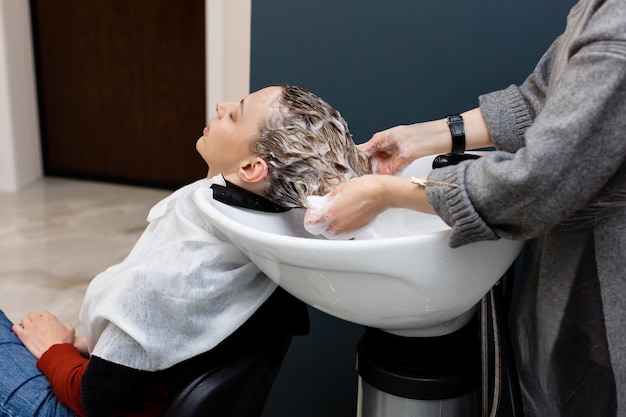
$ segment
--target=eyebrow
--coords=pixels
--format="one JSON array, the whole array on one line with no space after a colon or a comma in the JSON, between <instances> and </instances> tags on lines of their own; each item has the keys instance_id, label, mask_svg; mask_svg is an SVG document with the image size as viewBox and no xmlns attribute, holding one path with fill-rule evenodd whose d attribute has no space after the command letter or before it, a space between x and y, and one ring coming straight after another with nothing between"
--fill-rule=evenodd
<instances>
[{"instance_id":1,"label":"eyebrow","mask_svg":"<svg viewBox=\"0 0 626 417\"><path fill-rule=\"evenodd\" d=\"M241 119L243 119L244 111L244 99L241 99L240 104L240 109Z\"/></svg>"}]
</instances>

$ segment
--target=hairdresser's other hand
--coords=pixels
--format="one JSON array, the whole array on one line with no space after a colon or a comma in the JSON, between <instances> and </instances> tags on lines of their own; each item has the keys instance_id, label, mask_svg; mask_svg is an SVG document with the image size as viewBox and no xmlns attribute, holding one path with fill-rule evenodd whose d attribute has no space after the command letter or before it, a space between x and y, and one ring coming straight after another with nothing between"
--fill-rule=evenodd
<instances>
[{"instance_id":1,"label":"hairdresser's other hand","mask_svg":"<svg viewBox=\"0 0 626 417\"><path fill-rule=\"evenodd\" d=\"M432 154L438 151L437 145L433 130L434 125L430 123L418 123L410 125L404 125L396 126L374 134L369 141L359 146L359 149L369 155L371 159L374 172L379 174L394 175L398 174L416 159Z\"/></svg>"},{"instance_id":2,"label":"hairdresser's other hand","mask_svg":"<svg viewBox=\"0 0 626 417\"><path fill-rule=\"evenodd\" d=\"M375 173L394 175L398 174L416 159L430 155L450 152L452 148L452 139L447 118L406 125L400 125L377 133L367 142L359 146L359 149L369 155L372 161L372 165ZM493 143L480 108L476 108L463 113L466 142L466 149L474 149L492 147Z\"/></svg>"},{"instance_id":3,"label":"hairdresser's other hand","mask_svg":"<svg viewBox=\"0 0 626 417\"><path fill-rule=\"evenodd\" d=\"M331 234L342 235L359 229L367 225L380 213L386 209L384 199L378 198L380 183L378 175L365 175L351 180L340 185L328 195L329 203L324 207L317 210L307 210L304 220L305 225L321 225Z\"/></svg>"},{"instance_id":4,"label":"hairdresser's other hand","mask_svg":"<svg viewBox=\"0 0 626 417\"><path fill-rule=\"evenodd\" d=\"M14 332L30 352L38 359L52 346L56 344L67 343L74 344L75 330L70 324L62 324L57 317L46 311L40 313L32 312L21 319L19 324L13 324L13 330Z\"/></svg>"},{"instance_id":5,"label":"hairdresser's other hand","mask_svg":"<svg viewBox=\"0 0 626 417\"><path fill-rule=\"evenodd\" d=\"M365 175L351 180L342 184L329 194L329 202L323 208L314 210L308 209L303 220L308 231L322 226L331 235L339 235L348 234L364 227L370 223L381 213L390 208L404 208L430 214L435 214L427 198L425 189L419 187L411 182L411 178L387 175Z\"/></svg>"}]
</instances>

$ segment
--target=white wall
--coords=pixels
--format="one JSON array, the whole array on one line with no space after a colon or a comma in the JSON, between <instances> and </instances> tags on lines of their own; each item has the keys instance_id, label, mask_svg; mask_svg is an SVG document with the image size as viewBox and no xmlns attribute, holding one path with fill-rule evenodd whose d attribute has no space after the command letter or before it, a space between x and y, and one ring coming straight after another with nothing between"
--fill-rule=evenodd
<instances>
[{"instance_id":1,"label":"white wall","mask_svg":"<svg viewBox=\"0 0 626 417\"><path fill-rule=\"evenodd\" d=\"M251 22L251 0L205 0L206 24L207 66L207 120L215 115L215 105L220 100L239 101L249 93L250 75L250 44Z\"/></svg>"},{"instance_id":2,"label":"white wall","mask_svg":"<svg viewBox=\"0 0 626 417\"><path fill-rule=\"evenodd\" d=\"M31 32L29 1L3 0L0 3L0 191L13 191L38 179L42 174L42 168L39 132Z\"/></svg>"},{"instance_id":3,"label":"white wall","mask_svg":"<svg viewBox=\"0 0 626 417\"><path fill-rule=\"evenodd\" d=\"M42 164L35 83L29 3L25 0L0 0L0 191L14 191L41 177L42 173ZM222 100L239 100L249 94L250 64L250 38L251 0L205 0L206 20L207 74L207 119L213 117L216 102Z\"/></svg>"}]
</instances>

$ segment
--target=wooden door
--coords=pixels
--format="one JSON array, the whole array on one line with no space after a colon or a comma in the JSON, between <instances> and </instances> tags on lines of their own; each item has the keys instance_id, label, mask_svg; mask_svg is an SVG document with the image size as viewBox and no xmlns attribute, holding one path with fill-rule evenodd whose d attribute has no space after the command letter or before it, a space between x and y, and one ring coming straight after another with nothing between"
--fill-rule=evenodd
<instances>
[{"instance_id":1,"label":"wooden door","mask_svg":"<svg viewBox=\"0 0 626 417\"><path fill-rule=\"evenodd\" d=\"M31 0L43 154L45 174L174 188L207 175L206 166L195 150L195 143L206 123L204 0L61 0Z\"/></svg>"}]
</instances>

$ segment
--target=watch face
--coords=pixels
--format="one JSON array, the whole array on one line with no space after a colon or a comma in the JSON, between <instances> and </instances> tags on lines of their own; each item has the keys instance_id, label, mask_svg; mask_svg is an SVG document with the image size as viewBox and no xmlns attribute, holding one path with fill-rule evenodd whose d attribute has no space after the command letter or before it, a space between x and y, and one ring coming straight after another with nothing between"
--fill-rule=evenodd
<instances>
[{"instance_id":1,"label":"watch face","mask_svg":"<svg viewBox=\"0 0 626 417\"><path fill-rule=\"evenodd\" d=\"M451 116L447 116L448 124L457 123L462 123L463 121L463 120L462 116L458 115L449 115Z\"/></svg>"}]
</instances>

